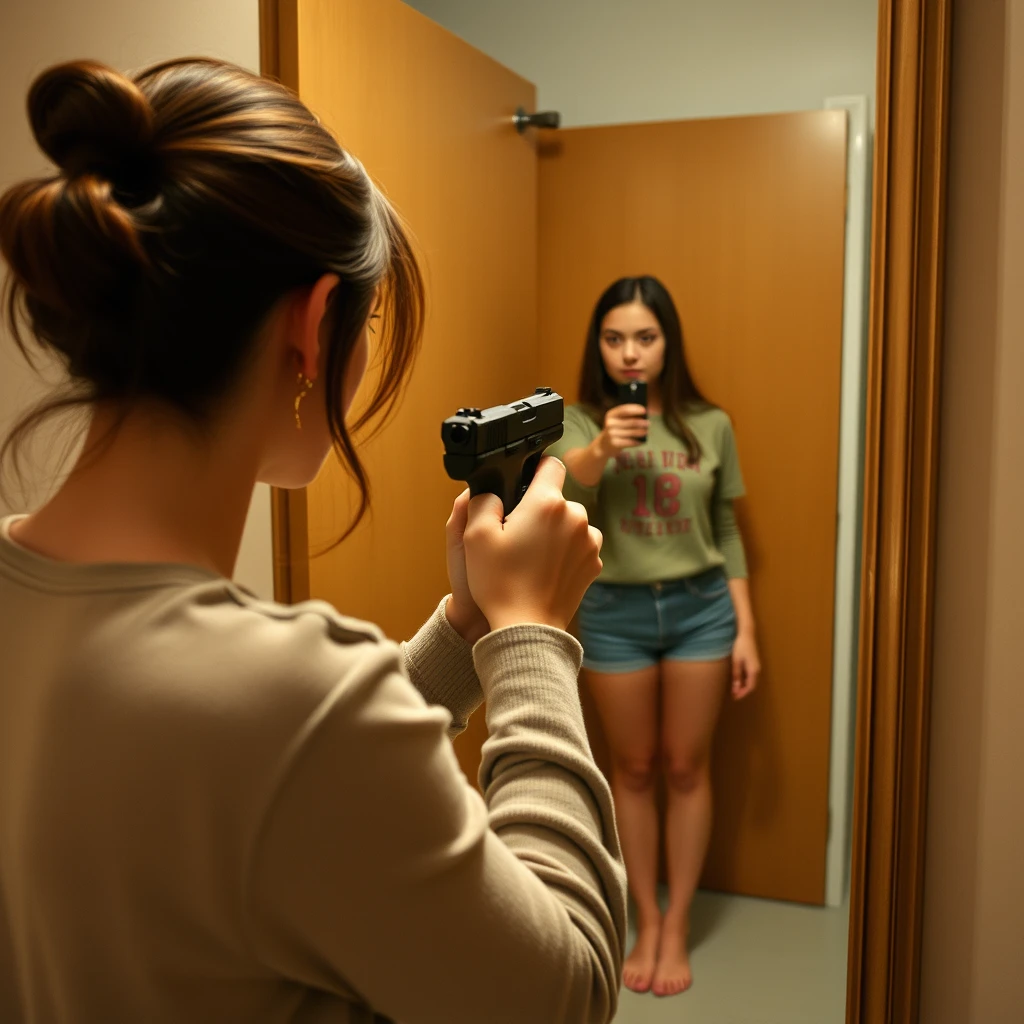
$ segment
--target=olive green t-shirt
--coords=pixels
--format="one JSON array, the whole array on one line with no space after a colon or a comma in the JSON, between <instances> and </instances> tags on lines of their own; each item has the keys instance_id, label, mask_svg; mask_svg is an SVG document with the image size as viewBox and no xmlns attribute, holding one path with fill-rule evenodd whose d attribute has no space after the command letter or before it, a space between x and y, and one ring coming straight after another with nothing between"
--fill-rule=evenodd
<instances>
[{"instance_id":1,"label":"olive green t-shirt","mask_svg":"<svg viewBox=\"0 0 1024 1024\"><path fill-rule=\"evenodd\" d=\"M669 431L660 413L651 416L647 441L608 460L599 485L585 488L567 472L564 495L586 506L592 522L604 534L602 583L649 583L692 576L721 565L730 578L746 578L747 570L743 546L731 502L745 493L731 421L725 412L715 407L704 407L687 414L687 422L702 448L700 458L693 462L683 442ZM547 453L561 457L568 451L588 445L601 431L580 404L566 408L564 435Z\"/></svg>"}]
</instances>

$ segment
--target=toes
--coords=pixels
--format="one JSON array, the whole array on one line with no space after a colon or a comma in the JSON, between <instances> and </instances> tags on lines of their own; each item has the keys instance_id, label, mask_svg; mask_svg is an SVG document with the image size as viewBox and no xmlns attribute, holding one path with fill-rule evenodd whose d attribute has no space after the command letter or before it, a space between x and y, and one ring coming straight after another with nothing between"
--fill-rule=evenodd
<instances>
[{"instance_id":1,"label":"toes","mask_svg":"<svg viewBox=\"0 0 1024 1024\"><path fill-rule=\"evenodd\" d=\"M679 994L688 990L692 983L692 977L685 975L671 975L666 978L655 978L651 990L656 996L665 997Z\"/></svg>"}]
</instances>

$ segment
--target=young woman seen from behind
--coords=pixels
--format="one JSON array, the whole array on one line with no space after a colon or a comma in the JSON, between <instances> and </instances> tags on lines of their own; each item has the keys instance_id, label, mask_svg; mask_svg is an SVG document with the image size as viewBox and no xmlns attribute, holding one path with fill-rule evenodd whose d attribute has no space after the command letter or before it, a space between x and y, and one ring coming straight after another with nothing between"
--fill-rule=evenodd
<instances>
[{"instance_id":1,"label":"young woman seen from behind","mask_svg":"<svg viewBox=\"0 0 1024 1024\"><path fill-rule=\"evenodd\" d=\"M32 131L58 173L13 186L0 200L0 248L8 266L9 318L25 355L55 354L68 367L68 389L50 404L89 414L81 457L49 503L0 522L0 1019L14 1021L199 1021L608 1022L615 1012L625 918L624 884L609 792L590 757L575 689L580 647L564 630L599 567L600 536L561 494L563 467L547 459L522 503L503 525L499 499L459 497L446 529L451 592L416 636L401 644L317 601L288 607L258 600L230 582L254 483L305 487L334 447L366 497L366 478L346 418L373 347L379 372L359 425L389 410L406 380L422 333L422 279L397 216L364 171L296 97L280 86L217 60L171 60L130 76L85 60L43 72L28 95ZM460 773L450 742L486 696L489 738L483 746L482 799ZM16 428L4 450L10 467L39 415Z\"/></svg>"}]
</instances>

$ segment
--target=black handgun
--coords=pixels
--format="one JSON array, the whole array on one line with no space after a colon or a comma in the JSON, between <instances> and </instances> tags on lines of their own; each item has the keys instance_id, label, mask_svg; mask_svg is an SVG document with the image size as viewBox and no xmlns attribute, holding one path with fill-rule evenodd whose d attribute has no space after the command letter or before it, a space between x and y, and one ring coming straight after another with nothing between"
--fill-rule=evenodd
<instances>
[{"instance_id":1,"label":"black handgun","mask_svg":"<svg viewBox=\"0 0 1024 1024\"><path fill-rule=\"evenodd\" d=\"M451 479L469 482L471 496L490 492L501 498L506 516L515 508L532 480L544 450L562 436L564 407L562 397L549 388L541 387L532 395L517 402L485 409L463 408L442 423L442 438L445 447L444 466Z\"/></svg>"}]
</instances>

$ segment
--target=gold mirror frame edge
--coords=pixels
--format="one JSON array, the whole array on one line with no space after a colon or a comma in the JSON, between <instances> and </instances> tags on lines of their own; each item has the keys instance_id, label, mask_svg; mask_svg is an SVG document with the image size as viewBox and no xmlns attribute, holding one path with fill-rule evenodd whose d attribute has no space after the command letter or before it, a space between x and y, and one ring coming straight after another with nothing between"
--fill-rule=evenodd
<instances>
[{"instance_id":1,"label":"gold mirror frame edge","mask_svg":"<svg viewBox=\"0 0 1024 1024\"><path fill-rule=\"evenodd\" d=\"M874 153L870 317L866 397L864 516L847 1011L848 1024L917 1024L919 1016L936 502L952 0L879 0L876 109ZM305 492L273 491L275 596L290 603L310 596ZM261 72L298 88L296 40L297 0L260 0Z\"/></svg>"}]
</instances>

